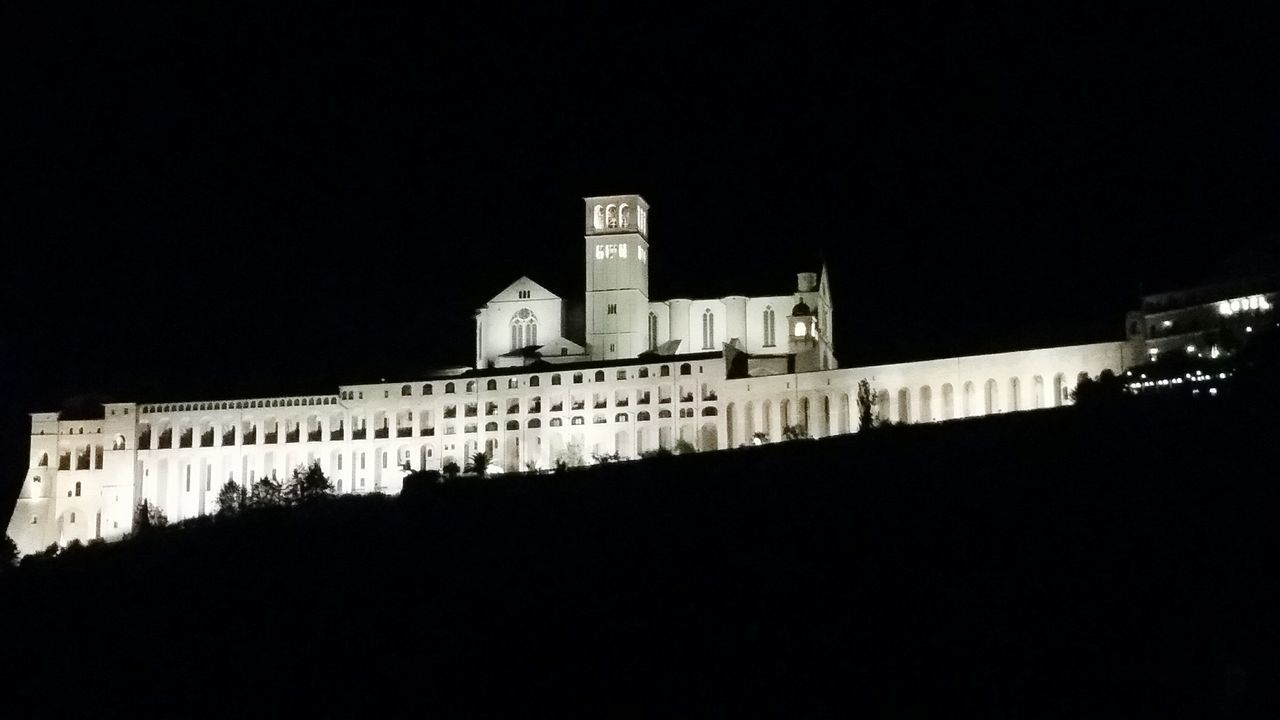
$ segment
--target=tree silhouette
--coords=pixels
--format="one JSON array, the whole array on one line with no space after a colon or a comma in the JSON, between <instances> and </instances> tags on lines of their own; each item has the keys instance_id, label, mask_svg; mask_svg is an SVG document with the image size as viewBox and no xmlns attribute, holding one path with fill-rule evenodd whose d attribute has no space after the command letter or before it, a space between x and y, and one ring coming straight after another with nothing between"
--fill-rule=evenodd
<instances>
[{"instance_id":1,"label":"tree silhouette","mask_svg":"<svg viewBox=\"0 0 1280 720\"><path fill-rule=\"evenodd\" d=\"M695 453L697 451L694 445L685 439L679 439L675 444L673 453L678 455Z\"/></svg>"},{"instance_id":2,"label":"tree silhouette","mask_svg":"<svg viewBox=\"0 0 1280 720\"><path fill-rule=\"evenodd\" d=\"M309 465L295 468L289 481L283 489L283 498L291 504L302 504L332 496L334 491L333 485L324 474L318 461L314 461Z\"/></svg>"},{"instance_id":3,"label":"tree silhouette","mask_svg":"<svg viewBox=\"0 0 1280 720\"><path fill-rule=\"evenodd\" d=\"M809 435L801 425L789 425L782 428L782 436L784 440L810 439Z\"/></svg>"},{"instance_id":4,"label":"tree silhouette","mask_svg":"<svg viewBox=\"0 0 1280 720\"><path fill-rule=\"evenodd\" d=\"M15 565L18 557L18 548L12 539L6 533L0 540L0 574Z\"/></svg>"},{"instance_id":5,"label":"tree silhouette","mask_svg":"<svg viewBox=\"0 0 1280 720\"><path fill-rule=\"evenodd\" d=\"M248 505L253 508L259 508L277 507L283 504L284 500L282 486L270 476L265 476L254 483Z\"/></svg>"},{"instance_id":6,"label":"tree silhouette","mask_svg":"<svg viewBox=\"0 0 1280 720\"><path fill-rule=\"evenodd\" d=\"M246 503L246 490L233 480L228 480L222 487L218 494L217 499L218 506L217 515L225 517L238 514L244 507Z\"/></svg>"},{"instance_id":7,"label":"tree silhouette","mask_svg":"<svg viewBox=\"0 0 1280 720\"><path fill-rule=\"evenodd\" d=\"M169 522L164 512L148 501L144 500L135 507L132 533L137 534L144 534L150 531L165 527Z\"/></svg>"},{"instance_id":8,"label":"tree silhouette","mask_svg":"<svg viewBox=\"0 0 1280 720\"><path fill-rule=\"evenodd\" d=\"M1093 407L1109 405L1123 397L1126 393L1123 380L1117 376L1109 369L1104 369L1097 378L1093 379L1086 375L1082 377L1070 396L1073 402L1083 407Z\"/></svg>"},{"instance_id":9,"label":"tree silhouette","mask_svg":"<svg viewBox=\"0 0 1280 720\"><path fill-rule=\"evenodd\" d=\"M460 468L457 463L453 461L448 461L442 468L442 472L445 477L450 480L456 479L460 472Z\"/></svg>"},{"instance_id":10,"label":"tree silhouette","mask_svg":"<svg viewBox=\"0 0 1280 720\"><path fill-rule=\"evenodd\" d=\"M856 400L857 406L858 427L859 431L872 429L876 426L875 421L875 413L876 399L867 380L862 378L858 384Z\"/></svg>"},{"instance_id":11,"label":"tree silhouette","mask_svg":"<svg viewBox=\"0 0 1280 720\"><path fill-rule=\"evenodd\" d=\"M477 452L471 457L467 467L467 471L481 477L486 475L490 463L490 459L487 453L483 452Z\"/></svg>"}]
</instances>

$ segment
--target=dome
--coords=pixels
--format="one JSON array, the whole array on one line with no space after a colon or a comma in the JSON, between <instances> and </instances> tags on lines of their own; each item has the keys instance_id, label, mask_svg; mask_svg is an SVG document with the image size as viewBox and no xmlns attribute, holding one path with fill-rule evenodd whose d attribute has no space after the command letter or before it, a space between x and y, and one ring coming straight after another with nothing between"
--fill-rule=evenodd
<instances>
[{"instance_id":1,"label":"dome","mask_svg":"<svg viewBox=\"0 0 1280 720\"><path fill-rule=\"evenodd\" d=\"M791 314L793 316L807 316L813 314L808 305L802 301L801 301L793 307Z\"/></svg>"}]
</instances>

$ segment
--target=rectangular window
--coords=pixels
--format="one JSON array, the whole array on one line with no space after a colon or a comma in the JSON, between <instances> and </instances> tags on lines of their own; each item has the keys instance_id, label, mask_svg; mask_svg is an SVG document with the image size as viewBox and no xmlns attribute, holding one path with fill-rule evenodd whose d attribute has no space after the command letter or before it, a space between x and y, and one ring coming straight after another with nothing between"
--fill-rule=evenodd
<instances>
[{"instance_id":1,"label":"rectangular window","mask_svg":"<svg viewBox=\"0 0 1280 720\"><path fill-rule=\"evenodd\" d=\"M623 243L618 245L618 253L619 257L624 259L627 258L627 244Z\"/></svg>"},{"instance_id":2,"label":"rectangular window","mask_svg":"<svg viewBox=\"0 0 1280 720\"><path fill-rule=\"evenodd\" d=\"M612 315L617 314L617 304L607 304L607 314Z\"/></svg>"},{"instance_id":3,"label":"rectangular window","mask_svg":"<svg viewBox=\"0 0 1280 720\"><path fill-rule=\"evenodd\" d=\"M604 259L605 257L605 246L602 244L597 244L595 247L595 256L597 260Z\"/></svg>"},{"instance_id":4,"label":"rectangular window","mask_svg":"<svg viewBox=\"0 0 1280 720\"><path fill-rule=\"evenodd\" d=\"M605 255L607 259L616 259L618 252L618 246L615 244L609 244L605 246Z\"/></svg>"},{"instance_id":5,"label":"rectangular window","mask_svg":"<svg viewBox=\"0 0 1280 720\"><path fill-rule=\"evenodd\" d=\"M643 263L647 261L647 251L643 246L639 245L637 247L637 256L639 261Z\"/></svg>"}]
</instances>

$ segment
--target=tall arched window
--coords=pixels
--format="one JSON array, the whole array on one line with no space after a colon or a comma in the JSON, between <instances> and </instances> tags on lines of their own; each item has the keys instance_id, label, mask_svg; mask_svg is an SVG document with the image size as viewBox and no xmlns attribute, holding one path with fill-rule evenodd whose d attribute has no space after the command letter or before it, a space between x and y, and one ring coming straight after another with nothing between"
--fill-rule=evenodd
<instances>
[{"instance_id":1,"label":"tall arched window","mask_svg":"<svg viewBox=\"0 0 1280 720\"><path fill-rule=\"evenodd\" d=\"M626 228L630 226L630 206L624 203L619 206L619 227Z\"/></svg>"},{"instance_id":2,"label":"tall arched window","mask_svg":"<svg viewBox=\"0 0 1280 720\"><path fill-rule=\"evenodd\" d=\"M593 211L593 228L597 230L604 229L604 208L600 205L595 205Z\"/></svg>"},{"instance_id":3,"label":"tall arched window","mask_svg":"<svg viewBox=\"0 0 1280 720\"><path fill-rule=\"evenodd\" d=\"M714 328L714 315L711 309L707 307L704 311L702 319L703 346L702 349L708 350L713 348L715 339Z\"/></svg>"},{"instance_id":4,"label":"tall arched window","mask_svg":"<svg viewBox=\"0 0 1280 720\"><path fill-rule=\"evenodd\" d=\"M650 311L648 318L648 346L650 350L655 350L658 343L658 319L656 313Z\"/></svg>"},{"instance_id":5,"label":"tall arched window","mask_svg":"<svg viewBox=\"0 0 1280 720\"><path fill-rule=\"evenodd\" d=\"M763 313L763 345L767 347L771 347L775 345L775 313L771 306L767 306Z\"/></svg>"},{"instance_id":6,"label":"tall arched window","mask_svg":"<svg viewBox=\"0 0 1280 720\"><path fill-rule=\"evenodd\" d=\"M528 308L522 308L513 317L511 321L511 351L537 344L537 323L536 318Z\"/></svg>"},{"instance_id":7,"label":"tall arched window","mask_svg":"<svg viewBox=\"0 0 1280 720\"><path fill-rule=\"evenodd\" d=\"M616 205L611 204L606 207L605 215L606 221L606 226L609 228L616 228L618 224L617 217L617 209Z\"/></svg>"}]
</instances>

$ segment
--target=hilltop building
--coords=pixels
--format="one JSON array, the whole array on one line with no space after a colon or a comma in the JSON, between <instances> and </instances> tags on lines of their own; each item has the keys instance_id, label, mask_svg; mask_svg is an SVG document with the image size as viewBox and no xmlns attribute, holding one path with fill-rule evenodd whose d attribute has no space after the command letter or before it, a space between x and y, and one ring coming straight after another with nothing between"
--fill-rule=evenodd
<instances>
[{"instance_id":1,"label":"hilltop building","mask_svg":"<svg viewBox=\"0 0 1280 720\"><path fill-rule=\"evenodd\" d=\"M625 459L682 441L701 451L779 440L790 425L816 437L855 432L857 383L866 378L875 390L879 418L898 422L930 422L1063 405L1080 376L1121 370L1147 348L1132 334L1129 340L843 369L833 354L834 316L826 267L798 273L795 287L770 296L655 300L649 296L650 207L638 194L587 198L584 207L585 331L581 339L566 338L565 301L528 277L515 281L476 312L475 366L394 382L346 385L311 395L196 402L108 403L96 420L67 420L52 412L32 413L29 468L7 530L23 554L56 543L118 538L129 531L135 506L147 499L174 521L214 512L219 488L230 479L246 486L267 475L283 479L298 465L317 460L341 493L398 492L408 469L437 469L485 450L498 468L511 472L615 454Z\"/></svg>"}]
</instances>

